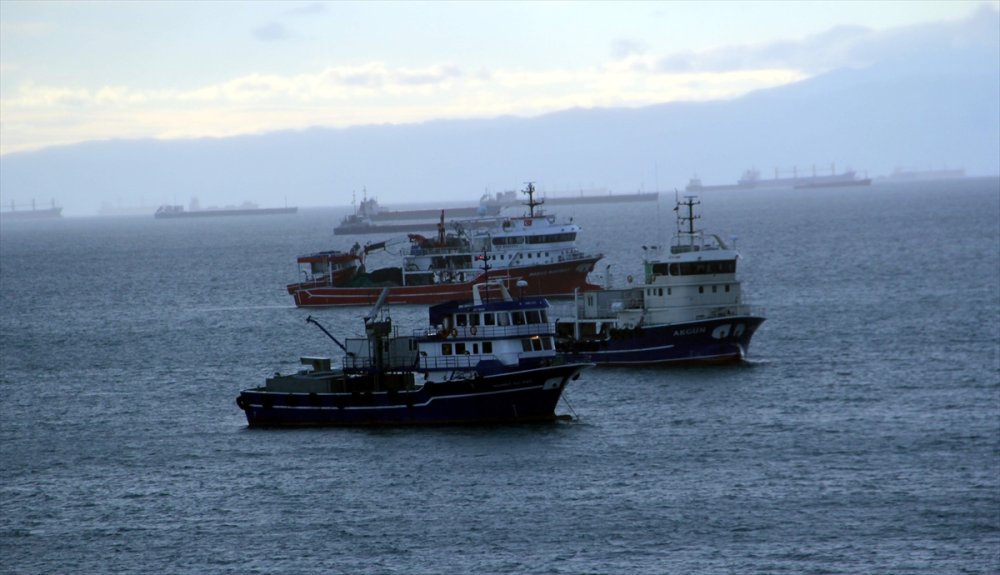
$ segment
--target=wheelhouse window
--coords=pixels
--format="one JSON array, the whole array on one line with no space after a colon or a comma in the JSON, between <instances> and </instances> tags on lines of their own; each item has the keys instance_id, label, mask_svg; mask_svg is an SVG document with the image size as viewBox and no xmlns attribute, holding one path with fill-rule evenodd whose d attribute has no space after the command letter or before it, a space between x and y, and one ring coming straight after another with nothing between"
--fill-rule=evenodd
<instances>
[{"instance_id":1,"label":"wheelhouse window","mask_svg":"<svg viewBox=\"0 0 1000 575\"><path fill-rule=\"evenodd\" d=\"M487 312L483 314L483 324L487 326L492 326L496 324L495 317L493 312Z\"/></svg>"},{"instance_id":2,"label":"wheelhouse window","mask_svg":"<svg viewBox=\"0 0 1000 575\"><path fill-rule=\"evenodd\" d=\"M539 244L561 242L571 242L575 240L576 234L575 232L565 232L567 233L550 234L527 236L528 243L535 244Z\"/></svg>"},{"instance_id":3,"label":"wheelhouse window","mask_svg":"<svg viewBox=\"0 0 1000 575\"><path fill-rule=\"evenodd\" d=\"M721 261L709 261L678 263L654 263L652 266L652 273L658 275L671 275L676 276L701 275L727 273L735 273L736 267L736 260L723 260Z\"/></svg>"}]
</instances>

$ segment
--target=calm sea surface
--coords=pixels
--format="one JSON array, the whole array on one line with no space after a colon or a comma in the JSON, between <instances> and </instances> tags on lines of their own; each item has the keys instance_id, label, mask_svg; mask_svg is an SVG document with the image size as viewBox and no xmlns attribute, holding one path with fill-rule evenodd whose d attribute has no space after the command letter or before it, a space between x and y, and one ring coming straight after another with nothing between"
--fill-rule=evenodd
<instances>
[{"instance_id":1,"label":"calm sea surface","mask_svg":"<svg viewBox=\"0 0 1000 575\"><path fill-rule=\"evenodd\" d=\"M332 229L346 210L304 210L293 216L164 221L142 218L89 218L3 223L0 238L0 573L741 573L999 573L1000 567L1000 183L996 178L834 190L703 193L701 227L738 241L745 291L769 318L754 338L747 365L717 368L591 370L570 386L558 411L578 416L574 421L536 426L399 430L249 430L234 400L240 389L260 384L269 373L295 369L299 355L335 355L336 348L304 318L311 313L340 336L361 332L363 308L298 311L282 288L296 278L295 256L307 251L349 247L355 238L333 238ZM642 246L668 239L674 226L671 196L657 205L563 206L556 212L583 225L580 246L606 254L599 271L616 284L641 273ZM390 311L399 325L422 326L426 310L401 306Z\"/></svg>"}]
</instances>

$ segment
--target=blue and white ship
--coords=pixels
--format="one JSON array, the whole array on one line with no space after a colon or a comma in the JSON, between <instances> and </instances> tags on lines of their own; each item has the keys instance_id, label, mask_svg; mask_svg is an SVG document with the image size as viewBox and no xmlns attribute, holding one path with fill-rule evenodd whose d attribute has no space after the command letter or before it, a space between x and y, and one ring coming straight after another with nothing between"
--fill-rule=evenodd
<instances>
[{"instance_id":1,"label":"blue and white ship","mask_svg":"<svg viewBox=\"0 0 1000 575\"><path fill-rule=\"evenodd\" d=\"M648 249L644 265L644 280L640 285L590 292L576 298L574 317L557 321L558 349L573 360L609 366L640 366L683 363L711 363L741 361L745 358L752 336L765 319L743 302L740 282L736 276L738 252L719 237L696 229L694 207L701 203L689 196L674 209L678 212L678 230L668 250Z\"/></svg>"},{"instance_id":2,"label":"blue and white ship","mask_svg":"<svg viewBox=\"0 0 1000 575\"><path fill-rule=\"evenodd\" d=\"M472 287L472 301L442 303L429 308L430 326L402 336L383 309L386 291L365 319L366 338L347 338L343 344L310 317L344 352L341 368L333 368L329 357L302 357L301 362L310 367L288 375L274 374L263 386L242 391L237 400L251 427L405 425L434 424L487 424L550 421L557 419L555 408L566 385L592 364L585 362L567 362L556 352L554 324L548 320L549 303L543 298L515 299L501 283L488 281Z\"/></svg>"}]
</instances>

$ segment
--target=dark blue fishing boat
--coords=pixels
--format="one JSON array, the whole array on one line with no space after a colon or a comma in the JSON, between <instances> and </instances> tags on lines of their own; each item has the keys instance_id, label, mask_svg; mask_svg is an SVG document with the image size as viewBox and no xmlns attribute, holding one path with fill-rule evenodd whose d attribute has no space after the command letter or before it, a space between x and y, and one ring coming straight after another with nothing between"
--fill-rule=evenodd
<instances>
[{"instance_id":1,"label":"dark blue fishing boat","mask_svg":"<svg viewBox=\"0 0 1000 575\"><path fill-rule=\"evenodd\" d=\"M549 421L557 419L555 408L566 385L591 364L584 362L567 363L555 351L555 330L548 318L549 303L543 298L515 299L501 283L487 282L473 287L472 301L442 303L429 308L430 326L402 336L382 309L386 291L365 319L366 338L347 338L343 344L310 317L344 352L341 368L334 368L329 358L304 357L301 362L308 367L296 373L269 377L263 386L242 391L237 399L251 427L408 425L431 424L486 424Z\"/></svg>"}]
</instances>

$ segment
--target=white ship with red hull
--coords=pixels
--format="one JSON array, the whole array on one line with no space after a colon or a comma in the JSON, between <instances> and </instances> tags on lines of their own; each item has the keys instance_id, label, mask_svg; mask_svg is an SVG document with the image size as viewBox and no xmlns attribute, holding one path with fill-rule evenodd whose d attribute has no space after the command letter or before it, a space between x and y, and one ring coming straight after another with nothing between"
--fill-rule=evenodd
<instances>
[{"instance_id":1,"label":"white ship with red hull","mask_svg":"<svg viewBox=\"0 0 1000 575\"><path fill-rule=\"evenodd\" d=\"M513 289L523 280L528 285L520 288L519 295L534 297L570 297L574 292L600 289L586 278L602 255L586 254L576 248L575 242L580 226L570 222L558 222L554 216L543 214L534 198L534 187L530 183L524 193L528 194L528 214L517 217L497 217L453 223L454 232L446 232L443 220L439 223L437 236L431 239L412 233L408 238L409 244L400 267L387 267L368 272L364 265L366 256L376 249L387 247L387 241L362 248L357 245L349 252L326 252L302 256L298 260L303 281L286 286L297 307L370 305L388 288L387 302L391 304L436 304L462 297L476 284L483 281L482 262L490 266L492 279L500 280Z\"/></svg>"}]
</instances>

